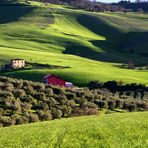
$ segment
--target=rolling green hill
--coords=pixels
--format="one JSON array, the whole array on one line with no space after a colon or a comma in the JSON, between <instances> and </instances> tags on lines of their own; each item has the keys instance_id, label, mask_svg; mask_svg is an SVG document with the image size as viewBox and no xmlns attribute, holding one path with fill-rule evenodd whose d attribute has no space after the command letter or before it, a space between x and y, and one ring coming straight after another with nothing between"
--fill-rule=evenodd
<instances>
[{"instance_id":1,"label":"rolling green hill","mask_svg":"<svg viewBox=\"0 0 148 148\"><path fill-rule=\"evenodd\" d=\"M148 48L148 14L131 13L127 14L117 13L98 13L86 12L81 10L77 10L70 7L53 5L44 5L40 3L33 2L29 2L28 6L24 5L11 6L3 5L0 6L0 64L8 63L11 58L23 58L30 62L70 67L63 69L34 69L10 72L0 74L3 75L37 81L41 81L44 74L53 73L59 75L67 80L72 82L77 85L84 86L91 80L98 80L102 81L113 80L122 81L126 83L134 83L132 82L148 84L148 72L145 70L133 70L118 68L122 63L126 63L130 60L134 61L137 64L147 65L148 58L147 56L148 52L147 48Z\"/></svg>"},{"instance_id":2,"label":"rolling green hill","mask_svg":"<svg viewBox=\"0 0 148 148\"><path fill-rule=\"evenodd\" d=\"M95 148L100 147L108 148L121 147L137 147L146 148L148 144L148 138L147 140L148 135L147 130L148 132L147 120L148 112L144 112L142 113L138 113L110 114L103 116L104 115L97 116L81 117L65 119L51 121L49 122L37 123L11 127L5 128L0 128L0 148L7 147L15 148L20 147L64 147L62 148L71 147L91 147Z\"/></svg>"}]
</instances>

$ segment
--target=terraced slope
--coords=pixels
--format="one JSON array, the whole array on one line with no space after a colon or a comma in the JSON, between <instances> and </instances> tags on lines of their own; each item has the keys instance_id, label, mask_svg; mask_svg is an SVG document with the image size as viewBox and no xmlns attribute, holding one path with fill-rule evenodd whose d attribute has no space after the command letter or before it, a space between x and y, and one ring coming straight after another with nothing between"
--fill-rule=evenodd
<instances>
[{"instance_id":1,"label":"terraced slope","mask_svg":"<svg viewBox=\"0 0 148 148\"><path fill-rule=\"evenodd\" d=\"M69 147L73 148L78 147L91 147L96 148L100 147L109 148L119 147L139 147L146 148L148 143L148 129L147 120L148 112L140 112L142 113L137 113L111 114L103 116L92 116L64 119L46 122L17 126L5 128L0 128L0 148L7 147L15 148L22 147L60 147L65 148Z\"/></svg>"},{"instance_id":2,"label":"terraced slope","mask_svg":"<svg viewBox=\"0 0 148 148\"><path fill-rule=\"evenodd\" d=\"M68 80L73 82L77 85L85 85L89 80L99 79L100 81L115 80L119 81L121 80L126 83L130 83L134 82L148 84L148 71L130 70L118 68L119 65L132 59L136 63L146 65L148 60L147 54L148 52L147 48L148 16L147 14L136 14L130 13L126 15L119 13L93 13L62 6L50 5L45 5L38 3L34 3L30 2L30 6L12 6L11 9L7 6L1 6L0 13L0 63L3 64L7 62L12 58L24 58L29 62L56 65L70 67L66 69L43 69L25 70L16 72L1 73L1 74L14 77L34 80L35 81L41 81L43 75L50 73L54 73L59 75Z\"/></svg>"}]
</instances>

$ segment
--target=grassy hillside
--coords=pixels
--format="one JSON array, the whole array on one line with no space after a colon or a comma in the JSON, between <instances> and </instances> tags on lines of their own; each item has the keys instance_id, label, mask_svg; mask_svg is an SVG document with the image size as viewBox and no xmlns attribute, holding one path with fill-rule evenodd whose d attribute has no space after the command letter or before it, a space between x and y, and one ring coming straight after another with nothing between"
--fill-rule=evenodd
<instances>
[{"instance_id":1,"label":"grassy hillside","mask_svg":"<svg viewBox=\"0 0 148 148\"><path fill-rule=\"evenodd\" d=\"M148 14L138 14L130 13L126 15L119 13L110 14L112 13L93 13L80 10L76 10L68 7L52 5L45 6L39 3L30 3L30 6L15 6L11 7L5 6L1 6L0 11L0 64L8 63L11 58L25 58L28 62L32 62L71 67L66 69L57 69L53 70L47 69L38 70L40 69L18 71L18 72L1 73L1 75L5 75L13 77L22 78L37 81L41 81L43 75L50 73L58 74L67 80L71 81L78 85L85 85L88 81L96 79L101 81L114 80L120 81L121 80L126 83L130 83L134 82L148 84L148 71L130 70L118 68L119 64L126 63L131 60L138 64L147 64L148 43L147 38ZM133 53L128 52L132 49ZM11 12L14 15L10 15Z\"/></svg>"},{"instance_id":2,"label":"grassy hillside","mask_svg":"<svg viewBox=\"0 0 148 148\"><path fill-rule=\"evenodd\" d=\"M147 120L148 112L141 113L135 113L115 114L111 114L103 116L97 116L81 117L65 119L57 120L48 122L38 123L26 125L3 128L0 129L0 147L16 147L14 148L21 147L65 147L63 148L70 147L102 147L106 148L121 147L137 147L146 148L148 143L147 134L148 128L147 124Z\"/></svg>"}]
</instances>

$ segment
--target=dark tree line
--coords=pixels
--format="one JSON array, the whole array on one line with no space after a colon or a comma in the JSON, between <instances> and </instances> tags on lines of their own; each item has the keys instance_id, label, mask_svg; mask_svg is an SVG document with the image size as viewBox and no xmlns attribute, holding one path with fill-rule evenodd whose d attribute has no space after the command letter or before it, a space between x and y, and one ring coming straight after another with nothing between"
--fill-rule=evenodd
<instances>
[{"instance_id":1,"label":"dark tree line","mask_svg":"<svg viewBox=\"0 0 148 148\"><path fill-rule=\"evenodd\" d=\"M0 3L0 4L3 3L15 3L19 1L16 0L1 0Z\"/></svg>"},{"instance_id":2,"label":"dark tree line","mask_svg":"<svg viewBox=\"0 0 148 148\"><path fill-rule=\"evenodd\" d=\"M34 1L38 1L46 3L59 4L70 5L80 9L83 9L89 11L101 12L108 11L114 12L117 11L125 11L123 12L132 11L136 11L143 12L143 11L147 12L148 10L148 2L131 3L128 1L122 1L118 3L107 4L105 3L95 2L88 0L31 0ZM15 4L19 1L15 0L1 0L0 3L1 4Z\"/></svg>"},{"instance_id":3,"label":"dark tree line","mask_svg":"<svg viewBox=\"0 0 148 148\"><path fill-rule=\"evenodd\" d=\"M118 5L128 10L133 11L137 11L142 12L143 11L148 12L148 2L143 2L131 3L127 1L122 1L116 4L111 4L116 6L117 5Z\"/></svg>"},{"instance_id":4,"label":"dark tree line","mask_svg":"<svg viewBox=\"0 0 148 148\"><path fill-rule=\"evenodd\" d=\"M83 9L90 11L98 11L100 12L109 11L113 12L118 11L125 11L123 12L132 11L137 11L141 12L144 11L148 11L148 2L131 3L128 1L121 1L118 3L107 4L98 2L94 2L89 0L42 0L45 2L50 3L58 4L62 4L71 5L78 8ZM41 1L43 1L41 0L39 0Z\"/></svg>"},{"instance_id":5,"label":"dark tree line","mask_svg":"<svg viewBox=\"0 0 148 148\"><path fill-rule=\"evenodd\" d=\"M45 0L42 2L57 4L61 4L70 5L80 9L83 9L89 11L101 12L108 11L113 11L111 12L118 11L123 11L123 8L122 7L117 5L115 6L108 4L106 4L98 2L93 2L89 0Z\"/></svg>"},{"instance_id":6,"label":"dark tree line","mask_svg":"<svg viewBox=\"0 0 148 148\"><path fill-rule=\"evenodd\" d=\"M142 91L148 92L148 87L144 85L140 84L133 83L131 84L122 84L122 82L110 81L108 81L104 83L102 83L96 80L97 81L93 81L89 82L88 86L90 89L105 88L106 88L112 91L121 91L119 90L125 91L129 91L127 90L133 91L144 90Z\"/></svg>"}]
</instances>

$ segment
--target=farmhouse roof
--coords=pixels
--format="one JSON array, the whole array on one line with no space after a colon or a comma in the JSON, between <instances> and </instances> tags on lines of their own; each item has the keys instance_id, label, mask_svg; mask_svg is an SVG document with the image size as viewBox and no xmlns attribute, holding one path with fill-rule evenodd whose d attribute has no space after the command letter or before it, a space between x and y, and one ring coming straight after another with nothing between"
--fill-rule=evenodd
<instances>
[{"instance_id":1,"label":"farmhouse roof","mask_svg":"<svg viewBox=\"0 0 148 148\"><path fill-rule=\"evenodd\" d=\"M11 61L13 61L16 60L14 61L19 60L25 60L23 59L15 58L17 59L11 59Z\"/></svg>"},{"instance_id":2,"label":"farmhouse roof","mask_svg":"<svg viewBox=\"0 0 148 148\"><path fill-rule=\"evenodd\" d=\"M61 77L51 74L49 74L45 76L44 75L44 79L46 79L52 76L56 77L63 80Z\"/></svg>"}]
</instances>

